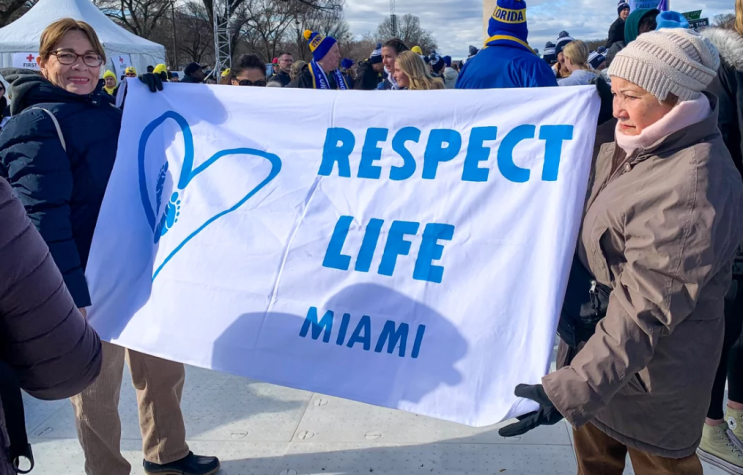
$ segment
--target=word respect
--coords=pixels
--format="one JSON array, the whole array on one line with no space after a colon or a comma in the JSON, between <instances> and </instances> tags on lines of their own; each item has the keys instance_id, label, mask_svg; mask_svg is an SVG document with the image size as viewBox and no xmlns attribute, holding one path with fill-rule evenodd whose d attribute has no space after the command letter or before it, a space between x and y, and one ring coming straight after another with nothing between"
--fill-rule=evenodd
<instances>
[{"instance_id":1,"label":"word respect","mask_svg":"<svg viewBox=\"0 0 743 475\"><path fill-rule=\"evenodd\" d=\"M541 177L542 181L557 181L563 142L573 139L573 125L543 125L538 128L534 125L526 124L513 128L504 135L497 150L497 166L503 177L512 182L521 183L529 181L532 170L515 165L514 150L521 142L528 140L544 140L544 163ZM435 129L430 131L426 143L422 167L422 179L435 180L440 164L451 161L459 155L463 145L460 132L450 129ZM490 168L480 166L481 162L489 161L492 147L487 145L486 141L495 141L498 137L498 126L472 127L462 168L462 180L470 182L485 182L489 179ZM336 166L340 177L351 178L350 156L356 148L356 138L350 130L343 128L329 128L324 143L322 161L317 175L330 176ZM420 143L422 134L421 130L415 127L406 127L398 130L391 139L391 149L402 158L402 165L390 167L389 179L395 181L408 180L415 173L418 165L416 159L407 147L408 142ZM368 128L364 139L356 178L381 179L382 168L377 164L382 155L381 145L390 139L390 131L386 128Z\"/></svg>"}]
</instances>

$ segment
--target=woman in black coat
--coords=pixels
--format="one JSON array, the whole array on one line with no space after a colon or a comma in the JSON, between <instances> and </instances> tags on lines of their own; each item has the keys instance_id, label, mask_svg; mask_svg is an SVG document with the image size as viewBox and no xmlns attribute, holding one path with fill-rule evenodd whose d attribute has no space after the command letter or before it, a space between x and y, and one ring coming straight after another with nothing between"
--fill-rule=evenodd
<instances>
[{"instance_id":1,"label":"woman in black coat","mask_svg":"<svg viewBox=\"0 0 743 475\"><path fill-rule=\"evenodd\" d=\"M10 84L13 117L0 134L0 176L6 178L49 247L53 258L76 305L84 316L92 302L85 276L85 270L100 209L116 157L123 114L102 91L101 68L105 61L105 51L92 27L84 22L66 18L50 24L42 34L38 60L41 76L33 71L4 70L0 72ZM90 387L72 399L76 414L78 433L85 456L87 473L128 474L131 467L120 451L120 421L118 417L118 399L126 351L140 407L145 473L181 473L191 475L211 475L219 469L219 461L214 457L195 456L188 448L180 405L185 373L183 365L128 350L110 343L103 343L102 376Z\"/></svg>"}]
</instances>

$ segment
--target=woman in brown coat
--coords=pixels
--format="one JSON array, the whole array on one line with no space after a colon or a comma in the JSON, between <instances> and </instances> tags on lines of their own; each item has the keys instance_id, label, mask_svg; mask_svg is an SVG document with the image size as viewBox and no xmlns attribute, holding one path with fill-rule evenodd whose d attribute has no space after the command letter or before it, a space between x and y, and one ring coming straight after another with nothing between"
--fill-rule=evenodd
<instances>
[{"instance_id":1,"label":"woman in brown coat","mask_svg":"<svg viewBox=\"0 0 743 475\"><path fill-rule=\"evenodd\" d=\"M24 207L12 194L11 186L0 177L0 359L12 369L21 387L34 397L47 400L64 399L79 393L94 381L100 372L102 359L101 343L97 335L78 311L49 252L47 245L27 217ZM8 449L9 441L5 439L4 421L0 430L0 475L14 474ZM11 417L18 414L7 414Z\"/></svg>"},{"instance_id":2,"label":"woman in brown coat","mask_svg":"<svg viewBox=\"0 0 743 475\"><path fill-rule=\"evenodd\" d=\"M542 424L556 423L563 415L574 427L574 438L580 474L622 475L628 452L637 475L702 475L702 466L695 452L700 440L723 336L723 299L730 286L732 262L738 242L743 238L743 185L717 128L717 98L703 92L717 74L719 54L709 41L690 30L665 29L644 34L617 55L609 70L612 81L614 115L618 120L614 141L603 146L596 159L594 180L586 208L578 249L580 261L610 292L605 316L596 327L595 333L571 350L561 341L558 362L559 370L543 378L542 385L518 387L516 392L540 402L541 409L502 431L512 436Z\"/></svg>"}]
</instances>

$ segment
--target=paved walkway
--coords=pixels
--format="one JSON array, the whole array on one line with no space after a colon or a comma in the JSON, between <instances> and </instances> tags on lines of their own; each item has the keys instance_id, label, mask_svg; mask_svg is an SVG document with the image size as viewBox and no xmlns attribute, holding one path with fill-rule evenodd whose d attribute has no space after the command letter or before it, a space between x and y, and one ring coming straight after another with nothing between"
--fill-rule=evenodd
<instances>
[{"instance_id":1,"label":"paved walkway","mask_svg":"<svg viewBox=\"0 0 743 475\"><path fill-rule=\"evenodd\" d=\"M183 405L191 448L194 452L219 456L223 463L223 475L365 475L372 474L399 475L438 474L457 475L537 475L575 475L576 466L568 424L563 423L547 428L541 428L516 439L498 437L496 426L476 429L402 412L287 388L194 368L188 368ZM26 397L27 423L37 462L33 475L82 475L84 459L77 441L72 408L68 401L45 402ZM123 430L122 449L134 468L132 474L143 475L135 394L127 375L124 380L120 408ZM706 467L705 474L722 475L721 471Z\"/></svg>"}]
</instances>

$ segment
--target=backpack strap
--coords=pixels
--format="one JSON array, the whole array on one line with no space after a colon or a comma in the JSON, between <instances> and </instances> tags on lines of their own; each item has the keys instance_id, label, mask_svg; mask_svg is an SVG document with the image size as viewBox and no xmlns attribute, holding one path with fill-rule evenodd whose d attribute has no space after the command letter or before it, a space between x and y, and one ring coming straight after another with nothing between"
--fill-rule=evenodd
<instances>
[{"instance_id":1,"label":"backpack strap","mask_svg":"<svg viewBox=\"0 0 743 475\"><path fill-rule=\"evenodd\" d=\"M59 137L62 147L66 153L67 150L66 147L66 142L63 135L60 125L56 117L52 112L47 109L39 107L33 107L28 110L33 110L35 109L44 111L51 118L53 122Z\"/></svg>"},{"instance_id":2,"label":"backpack strap","mask_svg":"<svg viewBox=\"0 0 743 475\"><path fill-rule=\"evenodd\" d=\"M15 472L19 474L27 474L33 469L35 464L32 450L27 438L24 409L20 385L14 372L6 362L0 360L0 398L5 416L5 423L9 441L8 456ZM30 468L26 469L19 468L23 457L30 463Z\"/></svg>"}]
</instances>

